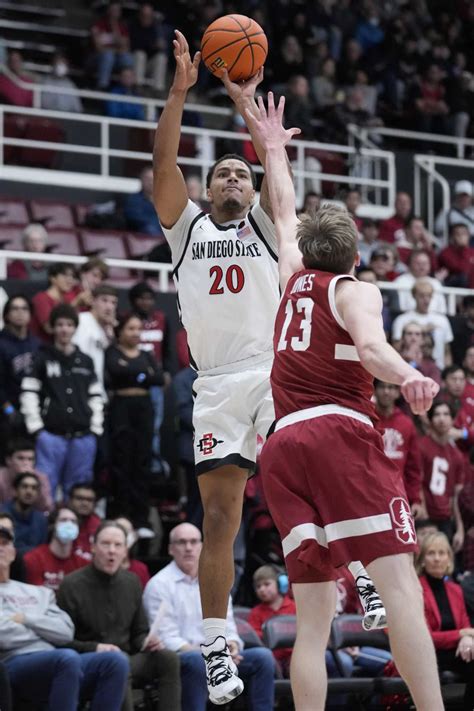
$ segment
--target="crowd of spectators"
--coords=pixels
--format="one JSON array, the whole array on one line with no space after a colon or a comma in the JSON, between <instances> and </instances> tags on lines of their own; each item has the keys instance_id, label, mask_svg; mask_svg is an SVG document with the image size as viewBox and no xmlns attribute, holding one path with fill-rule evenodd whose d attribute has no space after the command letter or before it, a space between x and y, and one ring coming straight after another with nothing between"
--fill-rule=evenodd
<instances>
[{"instance_id":1,"label":"crowd of spectators","mask_svg":"<svg viewBox=\"0 0 474 711\"><path fill-rule=\"evenodd\" d=\"M173 65L172 50L173 29L178 26L188 38L192 51L199 49L201 37L207 25L220 16L234 12L250 15L265 29L270 49L266 63L263 88L287 94L287 121L302 128L304 138L345 142L348 122L370 127L384 124L463 137L473 136L474 80L471 47L474 31L474 14L472 3L465 1L429 3L425 0L388 2L319 0L311 2L281 0L256 3L252 0L210 0L206 2L162 2L157 10L153 2L142 2L132 11L113 0L99 6L98 17L91 25L88 51L82 53L85 85L123 95L160 95L168 86L168 74ZM32 91L16 86L7 73L0 76L0 96L9 104L32 106ZM51 60L51 71L43 82L59 87L73 87L68 59L61 50ZM70 94L44 93L43 108L82 112L82 102ZM144 120L144 108L139 104L109 100L104 107L110 116ZM202 67L196 89L201 101L214 100L219 83ZM7 59L8 73L26 82L41 81L23 70L21 53L13 49Z\"/></svg>"},{"instance_id":2,"label":"crowd of spectators","mask_svg":"<svg viewBox=\"0 0 474 711\"><path fill-rule=\"evenodd\" d=\"M21 291L26 278L44 284L34 271L41 263L16 261L10 264L9 297L4 308L4 329L0 333L0 396L3 467L0 472L0 552L16 546L8 579L58 592L59 606L75 626L74 637L62 640L79 658L61 658L61 663L89 664L89 674L97 673L94 658L82 660L82 654L110 653L110 675L120 679L121 666L114 654L127 653L130 677L140 686L154 679L167 708L205 709L206 691L198 646L202 637L197 569L201 542L202 511L192 463L192 388L195 374L184 357L177 368L171 362L183 345L183 332L171 339L166 314L156 307L156 295L150 283L138 282L128 291L128 308L119 308L119 291L109 283L107 265L94 257L76 272L70 265L56 262L47 269L48 287L29 300ZM469 223L472 206L472 184L460 180L453 189L453 204L446 215L439 215L437 235L429 234L421 218L413 214L410 194L398 192L393 216L381 222L359 218L360 193L352 188L343 198L359 229L361 261L357 274L360 279L385 282L396 289L384 289L384 323L389 340L408 362L440 383L441 391L427 416L413 418L402 402L398 386L375 382L375 402L385 450L404 478L409 504L420 533L437 533L433 548L447 547L450 561L444 572L461 583L466 599L453 581L456 600L440 631L432 610L432 631L442 665L468 679L465 648L474 632L465 620L474 614L474 483L472 457L474 439L474 294L458 299L456 315L449 309L442 285L473 286ZM234 600L247 606L259 602L248 621L261 640L263 623L275 615L295 613L290 591L280 588L282 554L257 478L249 483ZM276 651L274 658L266 647L244 649L229 602L229 634L236 634L233 652L256 700L253 707L269 709L273 701L275 675L288 675L291 648ZM163 535L150 511L153 476L177 477L185 482L167 548L157 551L174 559L153 577L145 547ZM329 676L358 672L373 676L390 672L390 653L363 646L340 652L337 663L328 649L327 664ZM174 441L179 471L172 471L161 455L161 428L165 401L171 394L177 428ZM341 572L338 613L361 611L352 585ZM438 576L425 565L423 589L427 606L440 605ZM48 242L43 226L32 224L23 233L28 251L41 251ZM21 642L11 663L4 657L14 693L22 679ZM118 602L107 630L101 623L105 602L116 585ZM41 627L34 630L34 642L42 653L57 645ZM317 210L321 196L309 193L300 211ZM125 600L137 614L124 617L121 605ZM93 593L95 605L88 611L83 603ZM131 694L122 683L123 698L131 705ZM31 688L44 695L46 680ZM144 202L149 175L142 174ZM153 217L138 206L136 216ZM423 555L440 556L429 548ZM87 685L79 694L91 695Z\"/></svg>"}]
</instances>

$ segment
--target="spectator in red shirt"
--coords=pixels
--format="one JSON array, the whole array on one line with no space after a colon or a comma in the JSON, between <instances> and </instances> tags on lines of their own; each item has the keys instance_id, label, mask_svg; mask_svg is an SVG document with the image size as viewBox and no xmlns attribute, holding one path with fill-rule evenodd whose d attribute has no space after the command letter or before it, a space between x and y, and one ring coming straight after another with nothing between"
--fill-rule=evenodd
<instances>
[{"instance_id":1,"label":"spectator in red shirt","mask_svg":"<svg viewBox=\"0 0 474 711\"><path fill-rule=\"evenodd\" d=\"M161 454L161 445L160 430L163 419L164 409L164 390L171 382L169 367L171 354L168 336L168 325L165 313L161 310L156 308L156 294L152 287L146 282L141 282L134 285L129 291L129 299L133 312L137 314L142 321L142 328L139 346L140 350L152 352L159 366L163 371L165 386L151 386L150 391L150 396L152 400L154 415L154 427L152 471L161 472L168 465L163 465Z\"/></svg>"},{"instance_id":2,"label":"spectator in red shirt","mask_svg":"<svg viewBox=\"0 0 474 711\"><path fill-rule=\"evenodd\" d=\"M24 107L32 107L33 103L33 92L17 85L17 81L29 83L33 83L33 79L30 75L26 74L23 68L23 58L21 53L17 50L11 50L8 55L7 66L8 72L0 73L0 97L4 103Z\"/></svg>"},{"instance_id":3,"label":"spectator in red shirt","mask_svg":"<svg viewBox=\"0 0 474 711\"><path fill-rule=\"evenodd\" d=\"M14 260L8 267L6 276L10 279L26 279L34 281L46 281L48 276L47 263L42 261L32 261ZM42 223L30 223L24 230L22 234L22 245L25 252L43 253L47 252L48 234Z\"/></svg>"},{"instance_id":4,"label":"spectator in red shirt","mask_svg":"<svg viewBox=\"0 0 474 711\"><path fill-rule=\"evenodd\" d=\"M385 220L380 223L379 240L391 243L395 242L395 233L399 230L403 230L412 212L412 198L407 192L398 192L395 199L395 212L393 216Z\"/></svg>"},{"instance_id":5,"label":"spectator in red shirt","mask_svg":"<svg viewBox=\"0 0 474 711\"><path fill-rule=\"evenodd\" d=\"M433 63L428 66L421 81L415 91L413 97L414 101L417 130L429 133L447 133L449 108L445 100L445 88L442 82L443 75L441 69L437 64Z\"/></svg>"},{"instance_id":6,"label":"spectator in red shirt","mask_svg":"<svg viewBox=\"0 0 474 711\"><path fill-rule=\"evenodd\" d=\"M294 600L288 594L288 577L282 571L271 565L264 565L257 569L253 576L253 582L255 593L260 603L251 610L248 620L249 624L254 628L261 640L263 636L263 624L269 619L278 615L296 615L296 608ZM285 677L289 677L289 667L293 648L274 649L273 653L280 666Z\"/></svg>"},{"instance_id":7,"label":"spectator in red shirt","mask_svg":"<svg viewBox=\"0 0 474 711\"><path fill-rule=\"evenodd\" d=\"M469 278L474 272L474 248L469 246L470 237L468 227L464 224L457 223L450 226L449 231L449 245L441 251L438 257L439 265L448 271L448 275L445 280L445 284L449 286L460 287L470 287L473 285L469 282Z\"/></svg>"},{"instance_id":8,"label":"spectator in red shirt","mask_svg":"<svg viewBox=\"0 0 474 711\"><path fill-rule=\"evenodd\" d=\"M415 519L428 517L422 501L421 485L422 481L421 462L416 430L412 420L397 407L396 403L400 396L400 390L399 386L377 380L375 380L375 391L376 409L379 419L377 426L382 432L385 453L399 470L403 478L412 513Z\"/></svg>"},{"instance_id":9,"label":"spectator in red shirt","mask_svg":"<svg viewBox=\"0 0 474 711\"><path fill-rule=\"evenodd\" d=\"M65 575L87 565L89 562L74 552L73 547L79 533L78 519L75 513L69 507L61 506L50 518L49 524L52 529L50 542L37 546L24 555L24 560L26 571L26 582L33 585L41 585L57 591Z\"/></svg>"},{"instance_id":10,"label":"spectator in red shirt","mask_svg":"<svg viewBox=\"0 0 474 711\"><path fill-rule=\"evenodd\" d=\"M127 552L121 567L137 576L143 590L150 579L149 571L146 565L142 562L131 556L131 552L135 544L138 540L138 536L137 532L134 528L132 522L127 517L119 517L114 520L118 524L124 529L127 535Z\"/></svg>"},{"instance_id":11,"label":"spectator in red shirt","mask_svg":"<svg viewBox=\"0 0 474 711\"><path fill-rule=\"evenodd\" d=\"M121 3L116 0L112 0L108 5L105 15L92 26L91 31L93 45L96 51L97 83L98 89L104 89L108 87L113 70L128 67L133 67L133 58L129 51L130 46L128 29L126 24L121 18Z\"/></svg>"},{"instance_id":12,"label":"spectator in red shirt","mask_svg":"<svg viewBox=\"0 0 474 711\"><path fill-rule=\"evenodd\" d=\"M44 343L53 344L53 329L49 321L50 316L53 308L59 304L68 300L67 296L72 290L75 278L75 273L73 268L70 264L56 262L51 264L48 270L48 289L37 293L32 299L33 313L30 327L32 333Z\"/></svg>"},{"instance_id":13,"label":"spectator in red shirt","mask_svg":"<svg viewBox=\"0 0 474 711\"><path fill-rule=\"evenodd\" d=\"M452 539L455 553L462 549L464 538L464 530L458 504L458 498L464 483L465 465L463 457L451 439L450 432L453 425L453 413L451 408L446 402L436 402L427 413L430 424L430 430L428 435L421 438L420 442L423 476L423 491L424 501L429 518L444 532Z\"/></svg>"},{"instance_id":14,"label":"spectator in red shirt","mask_svg":"<svg viewBox=\"0 0 474 711\"><path fill-rule=\"evenodd\" d=\"M91 547L95 533L101 523L101 518L94 513L96 501L96 496L94 488L90 482L82 482L72 486L70 490L68 504L71 509L77 516L79 524L79 533L74 545L74 551L89 562L92 558Z\"/></svg>"}]
</instances>

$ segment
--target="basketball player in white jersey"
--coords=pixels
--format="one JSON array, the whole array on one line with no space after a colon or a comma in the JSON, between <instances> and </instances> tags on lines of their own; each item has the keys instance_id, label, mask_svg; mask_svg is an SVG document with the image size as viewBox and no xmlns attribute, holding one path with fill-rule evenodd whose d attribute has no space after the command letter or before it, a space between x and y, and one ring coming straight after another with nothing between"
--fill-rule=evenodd
<instances>
[{"instance_id":1,"label":"basketball player in white jersey","mask_svg":"<svg viewBox=\"0 0 474 711\"><path fill-rule=\"evenodd\" d=\"M207 185L211 214L206 215L188 199L184 179L177 162L182 114L188 89L196 82L199 59L199 52L192 61L185 37L177 31L174 46L176 69L174 80L157 128L154 150L154 203L171 250L181 318L187 333L192 364L200 374L194 385L195 400L193 418L195 432L194 449L196 469L204 511L204 542L200 560L199 577L206 643L202 649L206 663L210 698L216 704L224 704L242 692L243 686L226 644L225 631L228 601L234 575L233 544L240 525L244 491L248 475L255 467L257 433L265 438L274 418L269 378L273 355L272 344L274 321L279 299L276 239L265 178L262 183L259 202L255 202L255 177L249 164L238 156L223 156L209 171ZM243 113L247 107L257 110L253 97L261 75L241 87L226 81L226 88ZM372 607L372 618L380 622L383 610L374 589L367 587L366 609ZM263 164L265 156L258 143L253 144Z\"/></svg>"},{"instance_id":2,"label":"basketball player in white jersey","mask_svg":"<svg viewBox=\"0 0 474 711\"><path fill-rule=\"evenodd\" d=\"M225 156L211 168L207 183L211 214L206 215L188 199L184 179L177 162L183 108L188 89L196 82L200 54L191 60L185 37L177 31L174 46L177 71L157 128L154 150L154 203L171 250L181 318L187 333L191 360L199 375L194 384L195 399L193 421L195 432L194 448L196 469L204 511L204 543L200 559L199 577L206 643L202 649L206 663L210 700L217 704L225 703L241 693L243 686L226 644L225 631L229 595L234 576L233 544L240 525L244 492L249 472L255 467L257 434L265 437L274 419L269 380L273 354L272 345L274 319L279 300L276 238L264 179L259 202L255 202L255 177L249 163L237 156Z\"/></svg>"}]
</instances>

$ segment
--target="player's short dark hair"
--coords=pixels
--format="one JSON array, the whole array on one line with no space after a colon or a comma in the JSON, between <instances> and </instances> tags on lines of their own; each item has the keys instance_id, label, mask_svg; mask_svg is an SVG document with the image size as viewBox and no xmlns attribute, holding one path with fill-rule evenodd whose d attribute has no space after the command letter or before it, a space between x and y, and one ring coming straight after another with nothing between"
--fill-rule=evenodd
<instances>
[{"instance_id":1,"label":"player's short dark hair","mask_svg":"<svg viewBox=\"0 0 474 711\"><path fill-rule=\"evenodd\" d=\"M450 415L454 420L455 414L454 409L450 403L445 400L441 399L435 401L427 412L427 416L430 421L432 421L435 415L437 410L440 406L444 406L448 407Z\"/></svg>"},{"instance_id":2,"label":"player's short dark hair","mask_svg":"<svg viewBox=\"0 0 474 711\"><path fill-rule=\"evenodd\" d=\"M347 273L353 268L358 250L358 232L354 220L346 209L332 204L324 204L314 215L302 215L297 230L298 245L303 257L303 263L306 269L316 269L332 273L341 274Z\"/></svg>"},{"instance_id":3,"label":"player's short dark hair","mask_svg":"<svg viewBox=\"0 0 474 711\"><path fill-rule=\"evenodd\" d=\"M125 541L127 540L127 533L123 526L115 521L116 520L111 520L107 519L107 520L102 521L95 532L93 537L94 543L96 543L102 531L108 528L115 528L121 531L124 535Z\"/></svg>"},{"instance_id":4,"label":"player's short dark hair","mask_svg":"<svg viewBox=\"0 0 474 711\"><path fill-rule=\"evenodd\" d=\"M59 304L52 309L49 317L49 321L50 325L54 328L56 322L60 319L66 319L72 321L77 329L79 321L78 315L75 309L69 304Z\"/></svg>"},{"instance_id":5,"label":"player's short dark hair","mask_svg":"<svg viewBox=\"0 0 474 711\"><path fill-rule=\"evenodd\" d=\"M37 482L40 487L40 480L38 476L35 472L29 471L25 472L18 473L15 477L13 481L13 489L17 490L25 478L34 478Z\"/></svg>"},{"instance_id":6,"label":"player's short dark hair","mask_svg":"<svg viewBox=\"0 0 474 711\"><path fill-rule=\"evenodd\" d=\"M206 177L206 188L209 188L215 171L218 165L224 161L232 159L237 160L245 164L248 168L250 172L253 187L256 188L257 182L256 175L252 166L248 160L242 156L234 153L229 153L224 155L215 161L213 165L210 167Z\"/></svg>"},{"instance_id":7,"label":"player's short dark hair","mask_svg":"<svg viewBox=\"0 0 474 711\"><path fill-rule=\"evenodd\" d=\"M26 295L20 293L12 296L7 300L4 306L3 311L3 320L5 324L8 324L8 318L9 314L12 309L13 302L18 299L21 299L27 304L30 314L32 313L32 306L30 301Z\"/></svg>"}]
</instances>

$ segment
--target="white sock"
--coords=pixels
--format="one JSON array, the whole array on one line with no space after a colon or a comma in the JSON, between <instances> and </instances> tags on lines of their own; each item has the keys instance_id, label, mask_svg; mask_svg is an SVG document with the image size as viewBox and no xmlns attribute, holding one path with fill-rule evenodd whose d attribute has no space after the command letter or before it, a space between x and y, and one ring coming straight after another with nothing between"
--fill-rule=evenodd
<instances>
[{"instance_id":1,"label":"white sock","mask_svg":"<svg viewBox=\"0 0 474 711\"><path fill-rule=\"evenodd\" d=\"M369 577L367 572L363 565L362 565L361 561L354 561L350 563L347 566L355 581L361 575Z\"/></svg>"},{"instance_id":2,"label":"white sock","mask_svg":"<svg viewBox=\"0 0 474 711\"><path fill-rule=\"evenodd\" d=\"M213 643L218 636L222 636L225 638L226 625L227 623L226 619L216 618L207 618L203 620L203 625L205 636L205 644L208 645Z\"/></svg>"}]
</instances>

